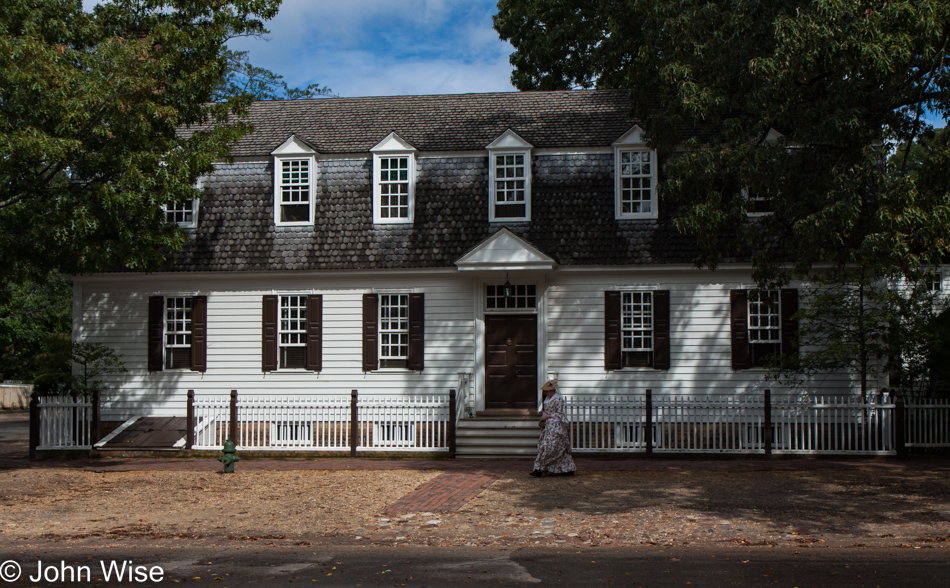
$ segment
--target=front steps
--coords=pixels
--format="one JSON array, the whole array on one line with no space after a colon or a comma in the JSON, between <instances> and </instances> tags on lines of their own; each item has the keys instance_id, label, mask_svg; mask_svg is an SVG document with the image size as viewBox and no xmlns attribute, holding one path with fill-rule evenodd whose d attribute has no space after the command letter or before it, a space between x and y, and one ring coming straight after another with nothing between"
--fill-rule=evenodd
<instances>
[{"instance_id":1,"label":"front steps","mask_svg":"<svg viewBox=\"0 0 950 588\"><path fill-rule=\"evenodd\" d=\"M480 417L459 420L456 435L456 458L519 458L532 459L536 457L538 440L541 430L538 426L539 415L530 417Z\"/></svg>"}]
</instances>

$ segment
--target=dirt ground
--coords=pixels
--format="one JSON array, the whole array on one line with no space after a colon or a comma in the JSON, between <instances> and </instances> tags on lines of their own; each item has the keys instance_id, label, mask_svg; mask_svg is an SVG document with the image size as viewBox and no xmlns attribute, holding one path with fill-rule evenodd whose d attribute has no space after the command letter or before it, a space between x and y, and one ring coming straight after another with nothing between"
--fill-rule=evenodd
<instances>
[{"instance_id":1,"label":"dirt ground","mask_svg":"<svg viewBox=\"0 0 950 588\"><path fill-rule=\"evenodd\" d=\"M893 471L880 469L728 472L716 471L583 471L573 478L529 478L524 471L506 471L493 484L459 510L451 513L387 512L385 507L442 472L433 470L303 471L242 471L233 475L202 471L100 471L43 468L0 470L0 542L10 545L35 545L69 541L124 542L153 539L309 545L335 544L494 545L642 545L812 548L841 546L950 548L950 471Z\"/></svg>"}]
</instances>

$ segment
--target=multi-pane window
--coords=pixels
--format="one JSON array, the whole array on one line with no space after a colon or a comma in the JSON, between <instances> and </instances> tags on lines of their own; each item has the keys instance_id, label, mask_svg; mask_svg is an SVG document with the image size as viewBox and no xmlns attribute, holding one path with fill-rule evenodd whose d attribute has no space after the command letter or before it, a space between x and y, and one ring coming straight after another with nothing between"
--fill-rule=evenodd
<instances>
[{"instance_id":1,"label":"multi-pane window","mask_svg":"<svg viewBox=\"0 0 950 588\"><path fill-rule=\"evenodd\" d=\"M188 297L167 297L165 301L165 316L164 327L165 357L164 368L169 369L191 369L192 323L192 299Z\"/></svg>"},{"instance_id":2,"label":"multi-pane window","mask_svg":"<svg viewBox=\"0 0 950 588\"><path fill-rule=\"evenodd\" d=\"M536 307L536 286L532 284L520 284L516 285L509 285L511 296L506 295L505 289L505 285L488 285L486 291L486 308L490 310L513 309L532 309Z\"/></svg>"},{"instance_id":3,"label":"multi-pane window","mask_svg":"<svg viewBox=\"0 0 950 588\"><path fill-rule=\"evenodd\" d=\"M406 156L378 157L379 207L378 212L380 219L409 219L410 182L410 158Z\"/></svg>"},{"instance_id":4,"label":"multi-pane window","mask_svg":"<svg viewBox=\"0 0 950 588\"><path fill-rule=\"evenodd\" d=\"M379 367L406 367L409 353L409 296L405 294L379 294Z\"/></svg>"},{"instance_id":5,"label":"multi-pane window","mask_svg":"<svg viewBox=\"0 0 950 588\"><path fill-rule=\"evenodd\" d=\"M303 295L280 296L279 345L279 368L305 368L307 345L307 296Z\"/></svg>"},{"instance_id":6,"label":"multi-pane window","mask_svg":"<svg viewBox=\"0 0 950 588\"><path fill-rule=\"evenodd\" d=\"M942 273L934 273L928 276L927 285L927 291L936 293L942 290Z\"/></svg>"},{"instance_id":7,"label":"multi-pane window","mask_svg":"<svg viewBox=\"0 0 950 588\"><path fill-rule=\"evenodd\" d=\"M653 212L653 169L652 152L648 150L620 150L619 183L621 216L632 215L648 214Z\"/></svg>"},{"instance_id":8,"label":"multi-pane window","mask_svg":"<svg viewBox=\"0 0 950 588\"><path fill-rule=\"evenodd\" d=\"M183 227L193 227L196 225L195 210L195 200L189 200L179 203L168 203L163 206L166 222L175 223Z\"/></svg>"},{"instance_id":9,"label":"multi-pane window","mask_svg":"<svg viewBox=\"0 0 950 588\"><path fill-rule=\"evenodd\" d=\"M493 159L493 173L494 177L493 192L493 219L524 219L528 217L527 201L528 193L527 164L528 160L526 155L522 153L515 154L494 154Z\"/></svg>"},{"instance_id":10,"label":"multi-pane window","mask_svg":"<svg viewBox=\"0 0 950 588\"><path fill-rule=\"evenodd\" d=\"M782 326L779 291L751 290L748 294L748 339L750 350L750 361L752 366L762 366L766 364L767 358L781 354Z\"/></svg>"},{"instance_id":11,"label":"multi-pane window","mask_svg":"<svg viewBox=\"0 0 950 588\"><path fill-rule=\"evenodd\" d=\"M279 169L279 188L278 192L279 204L279 219L281 223L309 223L311 216L311 159L283 159L278 161Z\"/></svg>"},{"instance_id":12,"label":"multi-pane window","mask_svg":"<svg viewBox=\"0 0 950 588\"><path fill-rule=\"evenodd\" d=\"M653 296L651 292L622 292L621 297L621 355L623 367L648 367L653 365Z\"/></svg>"},{"instance_id":13,"label":"multi-pane window","mask_svg":"<svg viewBox=\"0 0 950 588\"><path fill-rule=\"evenodd\" d=\"M746 212L748 216L761 216L773 213L772 203L766 192L762 189L754 188L744 188L740 191L744 199L744 204Z\"/></svg>"}]
</instances>

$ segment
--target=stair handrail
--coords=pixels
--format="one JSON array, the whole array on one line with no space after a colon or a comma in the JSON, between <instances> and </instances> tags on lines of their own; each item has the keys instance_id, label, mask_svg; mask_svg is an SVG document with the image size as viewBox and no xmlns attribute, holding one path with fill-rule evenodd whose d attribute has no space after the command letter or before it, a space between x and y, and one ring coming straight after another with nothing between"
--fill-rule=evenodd
<instances>
[{"instance_id":1,"label":"stair handrail","mask_svg":"<svg viewBox=\"0 0 950 588\"><path fill-rule=\"evenodd\" d=\"M456 388L457 392L456 399L456 414L453 416L457 427L459 420L464 416L467 409L468 401L468 391L471 375L467 372L458 372L458 383Z\"/></svg>"}]
</instances>

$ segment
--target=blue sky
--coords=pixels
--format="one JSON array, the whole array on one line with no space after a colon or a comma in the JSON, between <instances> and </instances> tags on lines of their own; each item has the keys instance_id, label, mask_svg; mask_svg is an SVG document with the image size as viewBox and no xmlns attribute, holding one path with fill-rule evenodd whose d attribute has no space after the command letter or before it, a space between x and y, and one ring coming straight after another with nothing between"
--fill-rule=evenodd
<instances>
[{"instance_id":1,"label":"blue sky","mask_svg":"<svg viewBox=\"0 0 950 588\"><path fill-rule=\"evenodd\" d=\"M492 27L492 15L497 12L496 0L284 0L277 17L266 24L271 32L267 40L251 38L233 40L229 45L234 50L248 50L251 63L282 75L291 86L305 86L313 82L328 87L336 94L344 97L363 96L514 91L510 83L511 66L508 61L512 46L500 40Z\"/></svg>"}]
</instances>

